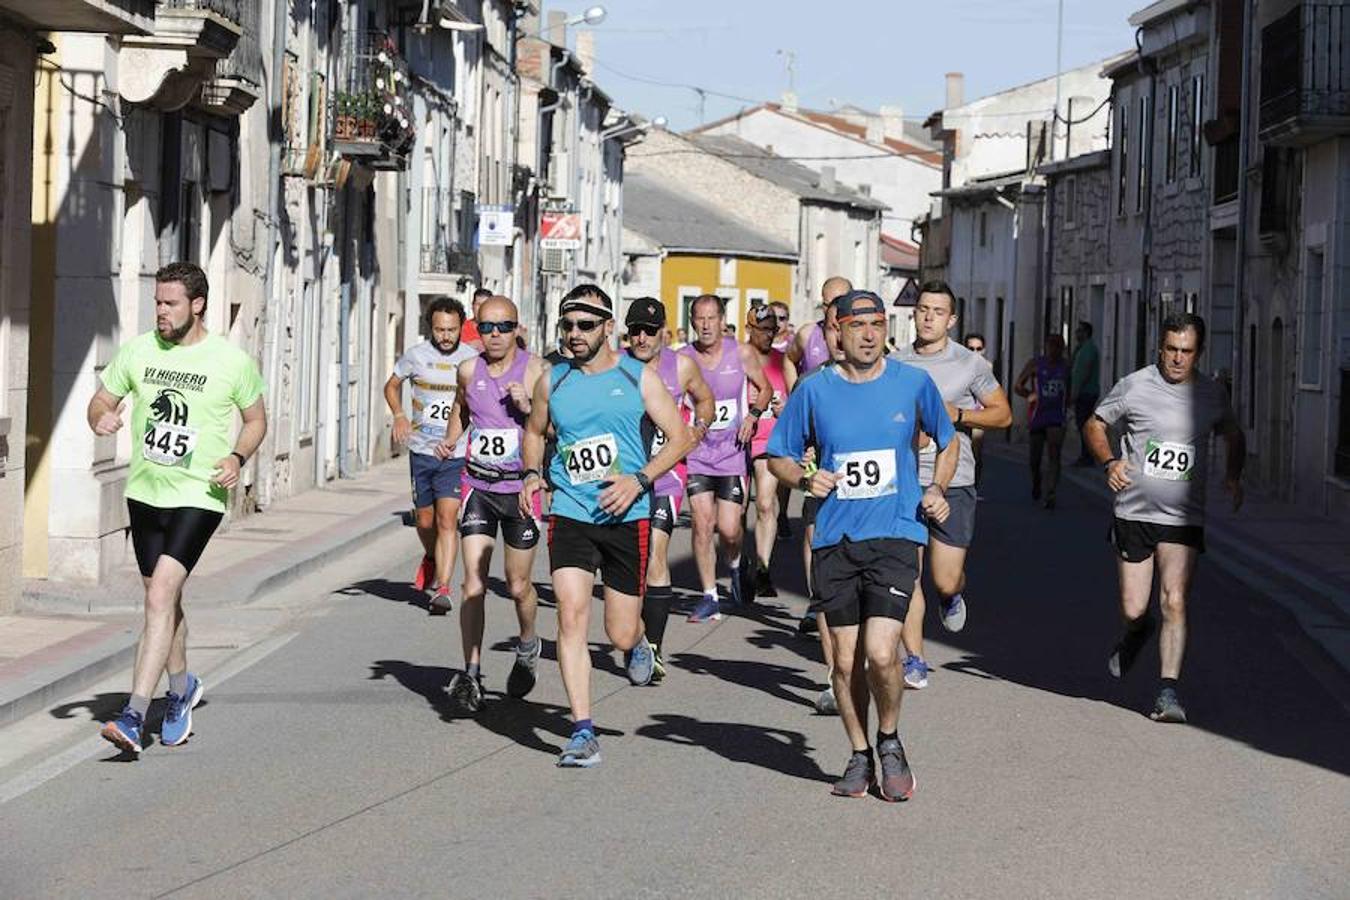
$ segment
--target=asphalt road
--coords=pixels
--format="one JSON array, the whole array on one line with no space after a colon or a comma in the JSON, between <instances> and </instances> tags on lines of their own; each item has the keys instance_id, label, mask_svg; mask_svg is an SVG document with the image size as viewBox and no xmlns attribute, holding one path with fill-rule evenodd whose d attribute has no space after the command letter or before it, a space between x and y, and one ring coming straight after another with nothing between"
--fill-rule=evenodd
<instances>
[{"instance_id":1,"label":"asphalt road","mask_svg":"<svg viewBox=\"0 0 1350 900\"><path fill-rule=\"evenodd\" d=\"M405 559L371 558L370 577L339 594L313 598L312 612L270 643L273 653L206 692L193 739L179 749L152 745L137 763L124 762L109 749L0 807L0 896L431 897L902 896L957 897L1345 897L1350 878L1350 722L1343 700L1304 670L1286 633L1290 624L1207 559L1195 587L1183 691L1192 725L1158 726L1144 715L1155 687L1156 647L1123 685L1107 677L1104 663L1116 629L1105 511L1100 501L1067 485L1053 514L1029 503L1020 468L991 459L968 588L970 622L959 636L930 628L931 686L907 696L900 728L919 782L908 804L833 798L827 789L848 756L839 721L814 715L810 702L824 681L816 645L794 635L800 593L710 626L672 620L667 640L672 675L660 687L633 689L595 627L595 716L606 761L594 771L557 770L553 763L570 727L553 653L554 610L540 607L545 653L540 684L525 702L503 697L513 618L507 600L490 596L486 674L491 703L476 720L457 717L443 693L459 657L456 618L429 618L404 583L416 558L411 534ZM796 542L780 543L776 568L784 585L800 585ZM677 582L693 582L684 531L677 533ZM86 701L99 719L114 715L122 697L102 694Z\"/></svg>"}]
</instances>

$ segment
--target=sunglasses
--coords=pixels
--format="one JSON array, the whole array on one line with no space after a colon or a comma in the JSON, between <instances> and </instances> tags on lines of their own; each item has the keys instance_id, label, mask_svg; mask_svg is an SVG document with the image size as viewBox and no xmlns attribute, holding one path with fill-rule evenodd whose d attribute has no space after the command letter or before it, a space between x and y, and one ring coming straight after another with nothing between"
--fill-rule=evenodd
<instances>
[{"instance_id":1,"label":"sunglasses","mask_svg":"<svg viewBox=\"0 0 1350 900\"><path fill-rule=\"evenodd\" d=\"M789 320L789 316L785 314L777 314L773 317L780 322L784 322Z\"/></svg>"},{"instance_id":2,"label":"sunglasses","mask_svg":"<svg viewBox=\"0 0 1350 900\"><path fill-rule=\"evenodd\" d=\"M638 334L646 336L655 336L660 331L660 327L656 326L641 324L634 324L628 328L629 334Z\"/></svg>"},{"instance_id":3,"label":"sunglasses","mask_svg":"<svg viewBox=\"0 0 1350 900\"><path fill-rule=\"evenodd\" d=\"M560 320L559 327L565 333L575 330L584 333L589 333L595 330L603 324L604 320L599 319L579 320L564 318Z\"/></svg>"},{"instance_id":4,"label":"sunglasses","mask_svg":"<svg viewBox=\"0 0 1350 900\"><path fill-rule=\"evenodd\" d=\"M983 345L975 344L968 344L966 348L973 352L983 352L985 348Z\"/></svg>"},{"instance_id":5,"label":"sunglasses","mask_svg":"<svg viewBox=\"0 0 1350 900\"><path fill-rule=\"evenodd\" d=\"M518 324L517 321L508 321L495 322L489 321L478 322L477 327L480 334L486 335L496 333L506 334L515 330Z\"/></svg>"}]
</instances>

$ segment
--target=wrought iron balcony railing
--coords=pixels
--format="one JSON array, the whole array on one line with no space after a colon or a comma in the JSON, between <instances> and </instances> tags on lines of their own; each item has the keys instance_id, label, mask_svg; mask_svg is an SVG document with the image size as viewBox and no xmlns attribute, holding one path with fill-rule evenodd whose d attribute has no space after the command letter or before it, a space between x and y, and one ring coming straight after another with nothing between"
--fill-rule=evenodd
<instances>
[{"instance_id":1,"label":"wrought iron balcony railing","mask_svg":"<svg viewBox=\"0 0 1350 900\"><path fill-rule=\"evenodd\" d=\"M1350 7L1341 0L1305 0L1301 4L1263 29L1261 34L1260 135L1263 140L1298 144L1306 134L1311 140L1327 134L1350 131Z\"/></svg>"}]
</instances>

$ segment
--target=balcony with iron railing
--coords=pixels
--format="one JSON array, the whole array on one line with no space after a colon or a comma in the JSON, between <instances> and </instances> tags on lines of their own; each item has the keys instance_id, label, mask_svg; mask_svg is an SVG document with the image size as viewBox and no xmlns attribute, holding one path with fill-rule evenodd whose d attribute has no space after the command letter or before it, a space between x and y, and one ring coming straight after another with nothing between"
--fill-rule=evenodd
<instances>
[{"instance_id":1,"label":"balcony with iron railing","mask_svg":"<svg viewBox=\"0 0 1350 900\"><path fill-rule=\"evenodd\" d=\"M1306 0L1261 30L1259 137L1266 143L1287 146L1307 145L1332 135L1350 133L1350 6L1340 0Z\"/></svg>"},{"instance_id":2,"label":"balcony with iron railing","mask_svg":"<svg viewBox=\"0 0 1350 900\"><path fill-rule=\"evenodd\" d=\"M230 57L240 43L248 10L240 7L251 7L255 49L259 0L158 0L152 31L146 34L126 36L122 41L119 88L122 97L131 103L144 104L166 110L177 110L194 101L201 101L202 86L216 77L220 63ZM262 74L259 55L257 79Z\"/></svg>"},{"instance_id":3,"label":"balcony with iron railing","mask_svg":"<svg viewBox=\"0 0 1350 900\"><path fill-rule=\"evenodd\" d=\"M344 46L343 59L345 66L339 89L333 93L331 114L334 148L340 154L375 169L402 169L416 136L409 99L409 69L391 37L383 32L367 31L349 35Z\"/></svg>"},{"instance_id":4,"label":"balcony with iron railing","mask_svg":"<svg viewBox=\"0 0 1350 900\"><path fill-rule=\"evenodd\" d=\"M215 76L202 86L201 106L209 111L229 115L240 115L260 98L263 81L263 58L259 35L261 0L184 0L223 7L234 7L224 14L236 15L241 31L238 42L229 55L217 63Z\"/></svg>"},{"instance_id":5,"label":"balcony with iron railing","mask_svg":"<svg viewBox=\"0 0 1350 900\"><path fill-rule=\"evenodd\" d=\"M422 189L420 259L419 272L425 275L466 275L474 278L478 271L477 255L470 242L472 231L472 206L466 212L463 205L467 200L462 197L459 210L454 207L454 192L445 188L430 187Z\"/></svg>"}]
</instances>

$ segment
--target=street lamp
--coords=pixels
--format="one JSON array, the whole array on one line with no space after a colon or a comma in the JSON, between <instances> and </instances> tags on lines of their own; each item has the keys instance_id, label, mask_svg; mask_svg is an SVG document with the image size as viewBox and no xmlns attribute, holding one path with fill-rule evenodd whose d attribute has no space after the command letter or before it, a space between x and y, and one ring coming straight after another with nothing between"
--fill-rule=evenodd
<instances>
[{"instance_id":1,"label":"street lamp","mask_svg":"<svg viewBox=\"0 0 1350 900\"><path fill-rule=\"evenodd\" d=\"M607 15L607 9L602 5L593 5L587 9L579 16L568 19L566 24L569 26L583 23L592 26L597 25L604 21Z\"/></svg>"},{"instance_id":2,"label":"street lamp","mask_svg":"<svg viewBox=\"0 0 1350 900\"><path fill-rule=\"evenodd\" d=\"M601 140L606 141L615 137L632 132L646 132L653 127L660 128L665 128L668 123L666 116L659 115L648 121L640 123L630 121L625 124L617 125L601 133Z\"/></svg>"}]
</instances>

